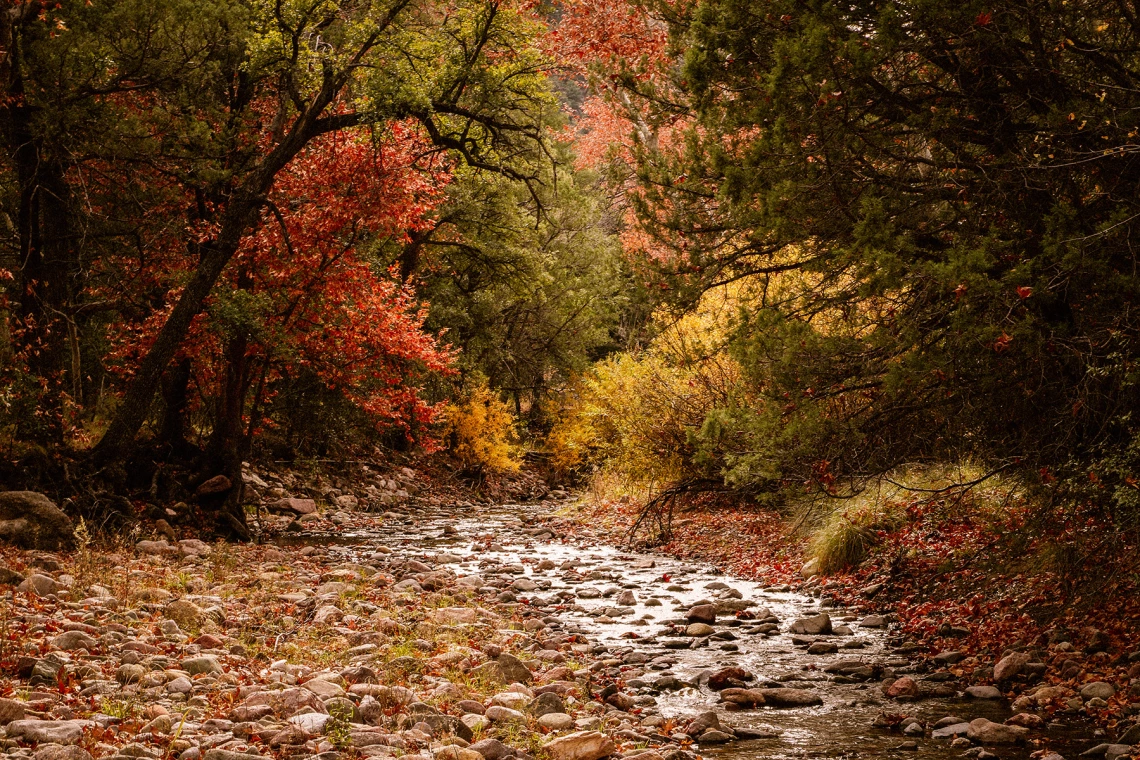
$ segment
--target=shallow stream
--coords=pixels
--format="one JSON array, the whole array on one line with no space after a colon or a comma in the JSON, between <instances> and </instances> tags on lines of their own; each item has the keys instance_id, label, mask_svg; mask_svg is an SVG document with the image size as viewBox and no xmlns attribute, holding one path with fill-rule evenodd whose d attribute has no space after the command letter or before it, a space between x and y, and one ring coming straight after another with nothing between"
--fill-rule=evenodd
<instances>
[{"instance_id":1,"label":"shallow stream","mask_svg":"<svg viewBox=\"0 0 1140 760\"><path fill-rule=\"evenodd\" d=\"M962 758L965 750L925 735L907 736L871 726L876 717L884 712L914 716L929 725L949 715L968 721L981 716L1000 723L1012 714L1004 700L928 699L908 704L885 698L876 680L845 683L824 671L833 661L858 659L919 680L952 678L927 671L919 662L892 650L900 642L886 630L859 626L861 618L839 609L827 609L835 625L849 625L852 633L817 638L840 646L836 653L808 654L802 640L796 643L788 630L792 621L821 613L819 601L811 596L726 575L711 568L652 554L633 553L611 546L537 533L550 507L506 505L418 511L414 516L387 517L369 530L331 534L294 534L280 539L289 543L319 543L350 561L371 553L379 544L410 559L445 561L457 575L514 576L516 598L548 613L544 620L552 627L585 636L593 645L592 655L622 669L627 692L646 701L651 696L663 718L681 718L716 709L724 723L771 737L698 747L701 755L718 760L820 757L889 757ZM794 708L765 707L729 712L707 684L661 692L652 685L667 674L693 684L702 684L702 675L729 666L740 667L756 677L748 686L783 685L809 689L822 697L823 705ZM750 612L766 609L779 620L779 631L765 633L757 622L718 617L715 634L697 648L670 648L689 643L662 627L670 621L684 624L685 611L704 600L716 601L718 597L755 602ZM1094 743L1071 729L1055 725L1032 735L1069 758ZM1042 744L986 748L1001 758L1029 758ZM619 594L632 590L634 599L617 604ZM960 691L964 684L945 680Z\"/></svg>"}]
</instances>

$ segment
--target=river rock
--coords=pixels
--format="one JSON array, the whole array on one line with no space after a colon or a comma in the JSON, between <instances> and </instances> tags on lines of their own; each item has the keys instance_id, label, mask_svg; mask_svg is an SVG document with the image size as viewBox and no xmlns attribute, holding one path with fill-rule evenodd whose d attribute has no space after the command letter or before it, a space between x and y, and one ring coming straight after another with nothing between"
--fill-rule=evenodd
<instances>
[{"instance_id":1,"label":"river rock","mask_svg":"<svg viewBox=\"0 0 1140 760\"><path fill-rule=\"evenodd\" d=\"M334 698L343 697L346 692L342 687L332 681L321 678L314 678L302 684L302 688L312 692L328 706L328 701Z\"/></svg>"},{"instance_id":2,"label":"river rock","mask_svg":"<svg viewBox=\"0 0 1140 760\"><path fill-rule=\"evenodd\" d=\"M296 515L301 516L315 513L317 510L316 500L303 498L283 498L269 504L268 507L271 511Z\"/></svg>"},{"instance_id":3,"label":"river rock","mask_svg":"<svg viewBox=\"0 0 1140 760\"><path fill-rule=\"evenodd\" d=\"M972 741L982 744L1016 744L1024 741L1029 732L1026 728L992 722L984 718L978 718L970 722L966 737Z\"/></svg>"},{"instance_id":4,"label":"river rock","mask_svg":"<svg viewBox=\"0 0 1140 760\"><path fill-rule=\"evenodd\" d=\"M762 690L758 689L732 688L727 688L720 692L720 698L722 702L744 708L749 708L765 704L765 698Z\"/></svg>"},{"instance_id":5,"label":"river rock","mask_svg":"<svg viewBox=\"0 0 1140 760\"><path fill-rule=\"evenodd\" d=\"M1091 748L1080 754L1080 757L1095 758L1105 758L1105 760L1115 760L1123 756L1131 756L1135 750L1133 746L1125 744L1112 744L1102 743Z\"/></svg>"},{"instance_id":6,"label":"river rock","mask_svg":"<svg viewBox=\"0 0 1140 760\"><path fill-rule=\"evenodd\" d=\"M566 709L565 703L562 697L558 694L554 692L545 692L529 703L526 709L531 714L538 717L548 714L557 713L565 713Z\"/></svg>"},{"instance_id":7,"label":"river rock","mask_svg":"<svg viewBox=\"0 0 1140 760\"><path fill-rule=\"evenodd\" d=\"M735 740L734 736L723 731L711 729L700 735L699 742L706 744L716 744L725 743Z\"/></svg>"},{"instance_id":8,"label":"river rock","mask_svg":"<svg viewBox=\"0 0 1140 760\"><path fill-rule=\"evenodd\" d=\"M74 630L72 631L67 631L54 637L50 643L51 647L59 650L70 651L80 649L84 649L91 650L99 643L92 637L81 631Z\"/></svg>"},{"instance_id":9,"label":"river rock","mask_svg":"<svg viewBox=\"0 0 1140 760\"><path fill-rule=\"evenodd\" d=\"M193 628L201 625L204 615L203 611L195 604L186 600L175 600L164 607L164 613L168 619L175 621L182 628Z\"/></svg>"},{"instance_id":10,"label":"river rock","mask_svg":"<svg viewBox=\"0 0 1140 760\"><path fill-rule=\"evenodd\" d=\"M720 691L732 687L743 687L744 683L753 679L753 675L742 669L737 667L728 667L717 671L709 676L707 686L714 691Z\"/></svg>"},{"instance_id":11,"label":"river rock","mask_svg":"<svg viewBox=\"0 0 1140 760\"><path fill-rule=\"evenodd\" d=\"M168 693L175 694L182 694L186 695L190 694L193 689L193 685L190 679L184 676L179 676L166 683L165 689Z\"/></svg>"},{"instance_id":12,"label":"river rock","mask_svg":"<svg viewBox=\"0 0 1140 760\"><path fill-rule=\"evenodd\" d=\"M26 577L20 573L0 564L0 585L4 585L15 586L21 583Z\"/></svg>"},{"instance_id":13,"label":"river rock","mask_svg":"<svg viewBox=\"0 0 1140 760\"><path fill-rule=\"evenodd\" d=\"M969 686L965 691L965 696L969 698L990 700L993 699L1002 699L1002 692L996 687L987 685Z\"/></svg>"},{"instance_id":14,"label":"river rock","mask_svg":"<svg viewBox=\"0 0 1140 760\"><path fill-rule=\"evenodd\" d=\"M477 614L475 608L461 607L445 607L435 610L432 614L432 619L435 623L446 625L469 624L473 624L477 622Z\"/></svg>"},{"instance_id":15,"label":"river rock","mask_svg":"<svg viewBox=\"0 0 1140 760\"><path fill-rule=\"evenodd\" d=\"M201 760L252 760L256 758L260 758L265 756L255 752L239 752L232 750L217 748L207 750L201 757Z\"/></svg>"},{"instance_id":16,"label":"river rock","mask_svg":"<svg viewBox=\"0 0 1140 760\"><path fill-rule=\"evenodd\" d=\"M1106 700L1113 696L1116 691L1114 686L1107 682L1100 681L1090 683L1081 688L1080 695L1085 701L1097 698Z\"/></svg>"},{"instance_id":17,"label":"river rock","mask_svg":"<svg viewBox=\"0 0 1140 760\"><path fill-rule=\"evenodd\" d=\"M686 613L686 619L691 623L701 623L709 625L716 624L717 606L712 604L696 605Z\"/></svg>"},{"instance_id":18,"label":"river rock","mask_svg":"<svg viewBox=\"0 0 1140 760\"><path fill-rule=\"evenodd\" d=\"M574 720L571 715L564 713L547 713L540 716L537 721L538 725L553 731L562 731L568 729L573 726Z\"/></svg>"},{"instance_id":19,"label":"river rock","mask_svg":"<svg viewBox=\"0 0 1140 760\"><path fill-rule=\"evenodd\" d=\"M82 737L83 729L90 722L77 720L65 721L35 720L19 720L10 723L7 727L8 736L12 738L19 738L30 742L69 745L78 744Z\"/></svg>"},{"instance_id":20,"label":"river rock","mask_svg":"<svg viewBox=\"0 0 1140 760\"><path fill-rule=\"evenodd\" d=\"M24 703L19 701L5 698L0 698L0 726L4 726L14 721L23 720L25 715L25 707Z\"/></svg>"},{"instance_id":21,"label":"river rock","mask_svg":"<svg viewBox=\"0 0 1140 760\"><path fill-rule=\"evenodd\" d=\"M709 636L715 633L715 629L710 625L703 623L693 623L688 625L685 632L687 636L694 637L700 637Z\"/></svg>"},{"instance_id":22,"label":"river rock","mask_svg":"<svg viewBox=\"0 0 1140 760\"><path fill-rule=\"evenodd\" d=\"M515 752L498 740L493 738L487 739L483 739L470 745L468 749L477 752L486 760L502 760L502 758L513 755Z\"/></svg>"},{"instance_id":23,"label":"river rock","mask_svg":"<svg viewBox=\"0 0 1140 760\"><path fill-rule=\"evenodd\" d=\"M967 735L970 728L970 724L966 722L959 722L937 728L932 731L931 737L934 739L953 739L958 737Z\"/></svg>"},{"instance_id":24,"label":"river rock","mask_svg":"<svg viewBox=\"0 0 1140 760\"><path fill-rule=\"evenodd\" d=\"M717 712L709 710L700 714L688 722L684 728L684 733L694 737L699 736L710 729L721 730L722 728Z\"/></svg>"},{"instance_id":25,"label":"river rock","mask_svg":"<svg viewBox=\"0 0 1140 760\"><path fill-rule=\"evenodd\" d=\"M32 756L33 760L91 760L92 756L89 752L81 747L72 745L67 746L55 743L41 744Z\"/></svg>"},{"instance_id":26,"label":"river rock","mask_svg":"<svg viewBox=\"0 0 1140 760\"><path fill-rule=\"evenodd\" d=\"M503 652L496 660L507 683L518 682L516 683L529 684L533 679L533 674L521 660L511 654Z\"/></svg>"},{"instance_id":27,"label":"river rock","mask_svg":"<svg viewBox=\"0 0 1140 760\"><path fill-rule=\"evenodd\" d=\"M181 669L184 670L192 676L200 674L215 673L219 674L224 672L218 658L212 655L203 655L205 656L185 659L181 661Z\"/></svg>"},{"instance_id":28,"label":"river rock","mask_svg":"<svg viewBox=\"0 0 1140 760\"><path fill-rule=\"evenodd\" d=\"M33 593L38 596L47 596L51 594L56 594L65 589L66 587L49 576L39 573L34 573L18 585L18 590L23 593Z\"/></svg>"},{"instance_id":29,"label":"river rock","mask_svg":"<svg viewBox=\"0 0 1140 760\"><path fill-rule=\"evenodd\" d=\"M1135 745L1140 744L1140 723L1136 723L1125 730L1123 734L1118 738L1118 743L1130 745ZM2 707L0 707L0 714L2 714ZM4 722L0 719L0 725Z\"/></svg>"},{"instance_id":30,"label":"river rock","mask_svg":"<svg viewBox=\"0 0 1140 760\"><path fill-rule=\"evenodd\" d=\"M73 541L74 526L69 517L44 495L30 491L0 492L0 540L30 549L58 550L70 546Z\"/></svg>"},{"instance_id":31,"label":"river rock","mask_svg":"<svg viewBox=\"0 0 1140 760\"><path fill-rule=\"evenodd\" d=\"M486 760L480 753L453 745L445 745L435 752L434 756L435 760Z\"/></svg>"},{"instance_id":32,"label":"river rock","mask_svg":"<svg viewBox=\"0 0 1140 760\"><path fill-rule=\"evenodd\" d=\"M334 605L323 605L314 613L313 622L319 625L329 625L342 619L344 615L343 611Z\"/></svg>"},{"instance_id":33,"label":"river rock","mask_svg":"<svg viewBox=\"0 0 1140 760\"><path fill-rule=\"evenodd\" d=\"M211 550L210 545L203 541L198 539L184 539L177 542L179 554L183 557L202 557L208 555Z\"/></svg>"},{"instance_id":34,"label":"river rock","mask_svg":"<svg viewBox=\"0 0 1140 760\"><path fill-rule=\"evenodd\" d=\"M431 727L433 736L438 737L449 735L457 736L465 741L470 741L474 735L472 730L461 720L452 716L442 715L430 715L416 715L416 720L427 724Z\"/></svg>"},{"instance_id":35,"label":"river rock","mask_svg":"<svg viewBox=\"0 0 1140 760\"><path fill-rule=\"evenodd\" d=\"M194 497L216 497L228 493L232 486L230 479L224 475L217 475L201 483L195 490Z\"/></svg>"},{"instance_id":36,"label":"river rock","mask_svg":"<svg viewBox=\"0 0 1140 760\"><path fill-rule=\"evenodd\" d=\"M486 709L484 716L494 723L507 723L526 724L526 716L522 713L516 710L498 705L494 705Z\"/></svg>"},{"instance_id":37,"label":"river rock","mask_svg":"<svg viewBox=\"0 0 1140 760\"><path fill-rule=\"evenodd\" d=\"M912 678L908 676L904 676L897 679L889 686L885 690L886 696L898 699L914 699L918 697L920 692L917 682Z\"/></svg>"},{"instance_id":38,"label":"river rock","mask_svg":"<svg viewBox=\"0 0 1140 760\"><path fill-rule=\"evenodd\" d=\"M1029 654L1021 652L1013 652L1001 659L994 667L993 676L994 681L998 683L1009 680L1020 674L1031 658Z\"/></svg>"},{"instance_id":39,"label":"river rock","mask_svg":"<svg viewBox=\"0 0 1140 760\"><path fill-rule=\"evenodd\" d=\"M832 625L830 617L826 612L821 614L795 621L791 626L790 631L795 634L814 635L824 635L832 633Z\"/></svg>"}]
</instances>

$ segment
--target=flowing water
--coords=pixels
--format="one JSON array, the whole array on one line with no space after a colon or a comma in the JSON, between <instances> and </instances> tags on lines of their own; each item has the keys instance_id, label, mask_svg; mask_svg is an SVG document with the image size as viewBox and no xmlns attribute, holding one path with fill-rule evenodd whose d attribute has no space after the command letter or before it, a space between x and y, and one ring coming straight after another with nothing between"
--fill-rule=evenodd
<instances>
[{"instance_id":1,"label":"flowing water","mask_svg":"<svg viewBox=\"0 0 1140 760\"><path fill-rule=\"evenodd\" d=\"M319 542L349 561L368 555L380 544L409 559L442 560L459 576L478 575L491 582L526 578L538 586L530 592L516 591L517 598L548 614L544 619L554 629L583 635L594 644L591 654L621 668L627 692L639 697L666 718L681 718L716 709L724 723L769 737L698 747L704 757L717 759L831 757L888 757L961 758L964 750L924 735L910 737L871 726L883 712L915 716L928 725L949 715L968 721L981 716L1000 723L1012 714L1003 700L930 699L905 704L884 697L877 682L845 683L824 671L834 661L859 659L920 680L931 677L917 661L891 651L900 642L885 630L859 627L859 617L834 608L827 610L836 625L848 624L852 634L818 638L841 646L836 654L809 655L787 630L794 620L820 613L819 601L809 595L728 576L712 568L659 555L633 553L607 545L532 535L550 507L504 505L497 507L459 507L416 512L414 516L386 518L368 529L332 534L301 534L281 538L288 543ZM658 692L651 685L666 675L698 685L702 675L729 666L739 667L756 676L750 686L789 686L809 689L822 697L823 705L797 708L766 707L729 712L707 685ZM682 644L681 637L662 628L669 621L683 623L685 610L718 594L750 601L779 618L779 631L766 635L754 622L718 617L715 635L699 648L665 648ZM1031 736L1070 757L1092 743L1074 730L1055 725ZM1028 758L1039 746L986 748L1002 758ZM618 605L614 599L624 590L633 591L635 603ZM550 560L556 569L537 570L541 560Z\"/></svg>"}]
</instances>

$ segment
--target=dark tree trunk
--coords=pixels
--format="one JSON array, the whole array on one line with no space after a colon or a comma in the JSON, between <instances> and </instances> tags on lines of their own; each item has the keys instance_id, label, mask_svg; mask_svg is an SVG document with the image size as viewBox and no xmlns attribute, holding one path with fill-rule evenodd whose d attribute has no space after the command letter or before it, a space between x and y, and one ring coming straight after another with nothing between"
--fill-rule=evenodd
<instances>
[{"instance_id":1,"label":"dark tree trunk","mask_svg":"<svg viewBox=\"0 0 1140 760\"><path fill-rule=\"evenodd\" d=\"M215 419L215 424L207 450L206 460L208 472L224 474L230 480L232 487L219 510L219 526L225 526L239 538L248 539L249 535L243 503L243 491L242 466L245 435L243 421L246 398L250 387L248 347L249 340L247 335L239 329L229 338L226 349L226 363ZM251 281L243 275L239 282L239 287L250 287Z\"/></svg>"},{"instance_id":2,"label":"dark tree trunk","mask_svg":"<svg viewBox=\"0 0 1140 760\"><path fill-rule=\"evenodd\" d=\"M180 458L186 455L191 447L186 437L186 423L185 416L189 400L188 394L192 365L189 357L185 357L173 365L164 382L163 395L165 409L159 436L161 442L168 450L174 458Z\"/></svg>"},{"instance_id":3,"label":"dark tree trunk","mask_svg":"<svg viewBox=\"0 0 1140 760\"><path fill-rule=\"evenodd\" d=\"M17 307L18 327L14 350L24 353L29 371L49 382L49 389L41 403L48 425L40 430L47 440L60 443L63 429L62 383L65 372L70 375L72 394L81 402L82 385L78 364L78 335L71 317L78 265L71 211L71 193L65 177L65 168L33 130L33 107L27 104L20 62L21 29L9 16L1 31L7 48L3 63L5 95L0 114L6 146L14 164L19 193L19 203L15 223L17 242L14 292Z\"/></svg>"}]
</instances>

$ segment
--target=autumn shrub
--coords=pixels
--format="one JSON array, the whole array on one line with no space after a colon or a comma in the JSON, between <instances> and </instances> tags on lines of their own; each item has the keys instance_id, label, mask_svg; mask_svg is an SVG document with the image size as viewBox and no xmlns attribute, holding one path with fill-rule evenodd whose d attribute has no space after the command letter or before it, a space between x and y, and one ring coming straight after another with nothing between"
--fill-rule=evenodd
<instances>
[{"instance_id":1,"label":"autumn shrub","mask_svg":"<svg viewBox=\"0 0 1140 760\"><path fill-rule=\"evenodd\" d=\"M546 444L555 470L591 475L595 487L627 491L648 488L707 473L694 445L695 436L713 409L730 402L738 385L737 365L721 350L733 306L732 294L714 293L703 299L701 308L666 327L647 349L612 356L581 376L564 393Z\"/></svg>"},{"instance_id":2,"label":"autumn shrub","mask_svg":"<svg viewBox=\"0 0 1140 760\"><path fill-rule=\"evenodd\" d=\"M839 572L859 565L879 541L879 532L895 527L901 522L903 514L897 501L865 499L836 508L826 517L812 535L809 545L809 552L817 562L818 571L825 574Z\"/></svg>"},{"instance_id":3,"label":"autumn shrub","mask_svg":"<svg viewBox=\"0 0 1140 760\"><path fill-rule=\"evenodd\" d=\"M472 385L471 389L458 399L447 404L443 413L445 421L443 439L447 448L460 462L464 468L481 473L497 473L518 471L520 462L515 443L516 437L515 418L509 407L490 390L483 380Z\"/></svg>"}]
</instances>

